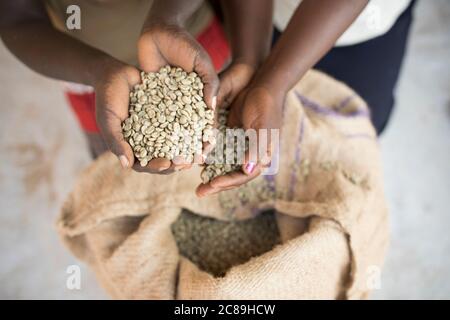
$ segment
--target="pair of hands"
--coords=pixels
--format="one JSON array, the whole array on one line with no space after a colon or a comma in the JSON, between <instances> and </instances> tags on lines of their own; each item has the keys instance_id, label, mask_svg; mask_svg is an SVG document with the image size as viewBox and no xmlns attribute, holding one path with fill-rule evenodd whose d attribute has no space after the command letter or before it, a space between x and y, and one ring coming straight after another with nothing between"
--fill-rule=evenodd
<instances>
[{"instance_id":1,"label":"pair of hands","mask_svg":"<svg viewBox=\"0 0 450 320\"><path fill-rule=\"evenodd\" d=\"M254 66L235 60L220 76L220 81L207 54L198 42L184 29L176 25L152 24L143 31L138 43L138 56L140 67L147 72L156 71L167 64L181 67L187 71L195 71L201 78L204 84L204 95L206 104L210 109L215 109L216 105L221 108L230 108L228 123L230 127L238 127L246 129L279 129L281 121L281 114L280 110L283 103L284 95L275 94L263 86L252 85L252 78L255 72ZM102 75L95 86L96 96L96 117L101 132L110 150L118 156L123 167L129 168L150 173L167 174L189 168L192 164L179 161L171 161L167 159L154 159L144 168L134 162L134 155L132 149L123 137L121 123L128 117L129 93L134 86L140 82L140 71L136 68L115 60L104 64ZM246 183L260 174L263 167L269 163L260 161L252 162L246 156L246 160L242 167L242 172L236 172L216 178L206 184L201 184L197 189L197 196L203 196L234 188Z\"/></svg>"},{"instance_id":2,"label":"pair of hands","mask_svg":"<svg viewBox=\"0 0 450 320\"><path fill-rule=\"evenodd\" d=\"M95 85L96 99L96 119L103 137L109 148L119 159L123 167L149 173L168 174L178 170L189 168L191 164L179 159L172 161L162 158L151 160L146 167L141 167L135 160L132 148L124 138L122 132L121 123L128 117L129 101L129 94L135 85L141 82L140 71L135 67L110 58L105 64ZM141 70L148 72L155 72L165 65L179 66L188 72L195 71L201 78L204 84L204 98L208 107L214 109L219 84L219 80L212 64L207 54L189 33L177 25L157 24L150 25L143 30L138 43L138 58Z\"/></svg>"}]
</instances>

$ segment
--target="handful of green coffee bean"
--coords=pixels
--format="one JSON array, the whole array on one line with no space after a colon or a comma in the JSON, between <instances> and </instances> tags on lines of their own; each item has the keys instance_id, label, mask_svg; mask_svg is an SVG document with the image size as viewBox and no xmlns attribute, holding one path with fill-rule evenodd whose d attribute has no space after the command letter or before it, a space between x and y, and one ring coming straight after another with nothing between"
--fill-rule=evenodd
<instances>
[{"instance_id":1,"label":"handful of green coffee bean","mask_svg":"<svg viewBox=\"0 0 450 320\"><path fill-rule=\"evenodd\" d=\"M214 140L214 114L212 110L208 109L203 98L203 89L204 85L199 76L194 72L189 73L178 67L164 66L157 72L141 72L141 78L142 82L134 87L130 94L129 116L122 124L123 135L130 145L141 166L145 166L154 158L165 158L172 160L178 156L189 162L193 161L195 154L201 154L202 142ZM205 167L201 175L202 180L205 184L215 177L240 169L240 165L234 162L224 163L226 158L236 160L238 147L226 148L224 143L220 148L216 147L208 156ZM220 109L218 113L218 133L225 137L227 128L226 124L228 112L224 109ZM224 153L224 157L218 157L219 151Z\"/></svg>"},{"instance_id":2,"label":"handful of green coffee bean","mask_svg":"<svg viewBox=\"0 0 450 320\"><path fill-rule=\"evenodd\" d=\"M213 134L214 114L212 110L207 108L203 98L203 84L199 76L194 72L187 73L180 68L165 66L158 71L149 73L141 72L142 83L135 86L130 94L129 117L123 122L122 127L124 137L132 147L135 156L139 161L141 166L146 166L150 160L157 158L166 158L170 160L177 156L182 156L187 162L192 162L195 154L201 154L203 139Z\"/></svg>"},{"instance_id":3,"label":"handful of green coffee bean","mask_svg":"<svg viewBox=\"0 0 450 320\"><path fill-rule=\"evenodd\" d=\"M245 139L243 129L239 133L238 129L231 129L227 127L228 111L227 109L219 109L218 118L218 130L216 136L221 136L220 143L216 144L215 148L209 153L206 160L206 164L201 174L202 182L207 183L217 176L221 176L231 172L238 171L241 169L242 159L240 158L248 148L248 141Z\"/></svg>"}]
</instances>

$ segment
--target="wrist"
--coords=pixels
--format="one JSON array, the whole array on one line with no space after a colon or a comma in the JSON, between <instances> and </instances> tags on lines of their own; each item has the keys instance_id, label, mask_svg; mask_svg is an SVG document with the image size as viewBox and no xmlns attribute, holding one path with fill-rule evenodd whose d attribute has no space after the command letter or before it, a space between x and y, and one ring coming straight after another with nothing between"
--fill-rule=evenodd
<instances>
[{"instance_id":1,"label":"wrist","mask_svg":"<svg viewBox=\"0 0 450 320\"><path fill-rule=\"evenodd\" d=\"M144 23L143 27L143 31L144 31L153 27L171 26L175 26L181 28L185 25L187 18L188 20L189 15L177 9L175 10L172 8L166 8L163 2L158 2L153 5L148 14Z\"/></svg>"},{"instance_id":2,"label":"wrist","mask_svg":"<svg viewBox=\"0 0 450 320\"><path fill-rule=\"evenodd\" d=\"M243 60L237 59L238 60L233 60L230 65L225 69L229 70L233 70L236 73L240 75L241 78L246 79L246 86L250 81L253 77L256 72L256 67L252 64Z\"/></svg>"},{"instance_id":3,"label":"wrist","mask_svg":"<svg viewBox=\"0 0 450 320\"><path fill-rule=\"evenodd\" d=\"M259 68L254 78L255 80L255 84L265 86L275 93L281 93L284 95L295 86L297 82L301 79L308 69L308 67L302 59L293 60L285 58L275 49Z\"/></svg>"},{"instance_id":4,"label":"wrist","mask_svg":"<svg viewBox=\"0 0 450 320\"><path fill-rule=\"evenodd\" d=\"M257 70L263 63L267 56L266 50L255 50L253 49L248 52L243 48L241 49L237 48L232 50L232 63L240 63L245 64L252 67L253 69Z\"/></svg>"},{"instance_id":5,"label":"wrist","mask_svg":"<svg viewBox=\"0 0 450 320\"><path fill-rule=\"evenodd\" d=\"M284 83L279 81L275 81L270 77L265 77L267 76L257 74L254 79L250 85L250 89L255 90L263 90L269 94L273 99L275 101L283 101L287 93L291 89ZM275 104L278 105L280 104Z\"/></svg>"},{"instance_id":6,"label":"wrist","mask_svg":"<svg viewBox=\"0 0 450 320\"><path fill-rule=\"evenodd\" d=\"M262 63L262 60L261 60L254 56L248 55L233 55L231 63L233 65L244 65L249 67L253 72L254 73Z\"/></svg>"},{"instance_id":7,"label":"wrist","mask_svg":"<svg viewBox=\"0 0 450 320\"><path fill-rule=\"evenodd\" d=\"M128 65L108 55L103 55L105 56L100 56L96 59L94 59L92 68L89 70L92 70L91 84L89 84L95 88L99 86L103 85L115 74L125 71Z\"/></svg>"},{"instance_id":8,"label":"wrist","mask_svg":"<svg viewBox=\"0 0 450 320\"><path fill-rule=\"evenodd\" d=\"M281 112L284 103L285 97L285 92L276 91L262 83L258 84L252 84L249 88L248 94L246 95L252 99L255 97L260 97L258 98L264 97L265 104L270 107L271 110L277 112Z\"/></svg>"},{"instance_id":9,"label":"wrist","mask_svg":"<svg viewBox=\"0 0 450 320\"><path fill-rule=\"evenodd\" d=\"M183 28L183 23L179 17L177 16L168 16L164 14L160 14L156 13L154 14L150 12L150 13L145 22L142 29L141 34L150 31L157 29L166 28L169 26L173 28L173 27L178 28Z\"/></svg>"}]
</instances>

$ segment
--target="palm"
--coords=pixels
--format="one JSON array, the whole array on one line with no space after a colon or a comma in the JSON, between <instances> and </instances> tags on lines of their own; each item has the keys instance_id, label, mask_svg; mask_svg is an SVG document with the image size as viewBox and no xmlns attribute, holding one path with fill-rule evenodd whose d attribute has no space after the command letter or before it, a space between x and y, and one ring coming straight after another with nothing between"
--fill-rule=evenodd
<instances>
[{"instance_id":1,"label":"palm","mask_svg":"<svg viewBox=\"0 0 450 320\"><path fill-rule=\"evenodd\" d=\"M205 86L204 91L205 101L208 107L212 107L212 99L217 93L219 83L217 75L210 59L208 55L202 47L187 31L176 26L154 26L143 32L138 44L138 56L140 65L143 70L149 72L153 72L166 65L178 66L189 72L194 71L200 76Z\"/></svg>"},{"instance_id":2,"label":"palm","mask_svg":"<svg viewBox=\"0 0 450 320\"><path fill-rule=\"evenodd\" d=\"M168 64L181 66L188 71L192 71L193 69L196 54L195 50L199 48L192 47L193 40L190 35L184 32L176 31L169 27L165 27L143 33L139 41L139 62L142 69L148 72L153 72Z\"/></svg>"}]
</instances>

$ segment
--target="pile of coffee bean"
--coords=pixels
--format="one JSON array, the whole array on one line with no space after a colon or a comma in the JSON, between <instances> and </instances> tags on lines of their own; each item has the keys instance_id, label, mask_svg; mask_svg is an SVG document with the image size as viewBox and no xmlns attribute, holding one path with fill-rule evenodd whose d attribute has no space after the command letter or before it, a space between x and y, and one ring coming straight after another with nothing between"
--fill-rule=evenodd
<instances>
[{"instance_id":1,"label":"pile of coffee bean","mask_svg":"<svg viewBox=\"0 0 450 320\"><path fill-rule=\"evenodd\" d=\"M221 176L234 171L239 171L241 168L244 152L248 149L248 140L245 139L244 131L236 128L230 129L232 128L227 127L227 121L229 112L228 109L220 108L218 114L218 123L217 132L215 136L216 142L216 147L207 155L206 164L201 174L202 183L207 183L217 176ZM219 144L217 140L220 135L222 137Z\"/></svg>"},{"instance_id":2,"label":"pile of coffee bean","mask_svg":"<svg viewBox=\"0 0 450 320\"><path fill-rule=\"evenodd\" d=\"M131 146L141 166L146 166L151 159L158 158L166 158L171 160L178 155L191 163L195 154L201 154L203 138L212 135L214 120L214 112L208 108L203 98L203 84L199 76L194 72L189 73L178 67L164 66L157 72L141 73L142 83L135 86L130 94L129 117L123 122L122 127L124 137Z\"/></svg>"},{"instance_id":3,"label":"pile of coffee bean","mask_svg":"<svg viewBox=\"0 0 450 320\"><path fill-rule=\"evenodd\" d=\"M185 256L202 270L207 272L217 277L224 276L231 267L244 263L252 258L268 252L275 246L280 243L280 236L276 220L273 211L266 211L251 219L239 221L220 221L216 219L201 216L184 210L172 226L172 231L181 255Z\"/></svg>"}]
</instances>

